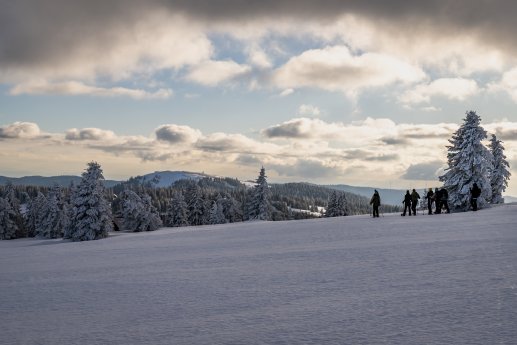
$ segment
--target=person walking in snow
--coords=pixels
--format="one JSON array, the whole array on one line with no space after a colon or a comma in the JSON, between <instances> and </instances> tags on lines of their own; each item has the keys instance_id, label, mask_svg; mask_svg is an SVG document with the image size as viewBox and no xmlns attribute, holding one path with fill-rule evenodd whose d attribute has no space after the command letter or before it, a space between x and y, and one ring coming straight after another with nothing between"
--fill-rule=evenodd
<instances>
[{"instance_id":1,"label":"person walking in snow","mask_svg":"<svg viewBox=\"0 0 517 345\"><path fill-rule=\"evenodd\" d=\"M418 205L418 201L420 198L420 196L418 192L417 193L415 189L413 189L411 195L411 208L413 212L413 216L416 216L416 209Z\"/></svg>"},{"instance_id":2,"label":"person walking in snow","mask_svg":"<svg viewBox=\"0 0 517 345\"><path fill-rule=\"evenodd\" d=\"M377 190L375 190L373 195L370 201L370 205L374 206L373 207L373 217L379 217L379 206L381 205L381 201L380 196Z\"/></svg>"},{"instance_id":3,"label":"person walking in snow","mask_svg":"<svg viewBox=\"0 0 517 345\"><path fill-rule=\"evenodd\" d=\"M409 192L409 190L407 190L403 200L404 208L404 212L400 215L405 216L406 214L406 209L409 213L409 216L411 216L411 204L412 198L411 200L411 195Z\"/></svg>"},{"instance_id":4,"label":"person walking in snow","mask_svg":"<svg viewBox=\"0 0 517 345\"><path fill-rule=\"evenodd\" d=\"M445 208L448 214L449 212L450 214L450 210L448 204L448 191L444 188L443 187L440 191L441 197L441 209L445 207Z\"/></svg>"},{"instance_id":5,"label":"person walking in snow","mask_svg":"<svg viewBox=\"0 0 517 345\"><path fill-rule=\"evenodd\" d=\"M478 198L481 194L481 190L478 186L477 183L474 183L471 189L470 188L471 197L470 201L473 211L477 211L478 207L477 206L477 200Z\"/></svg>"},{"instance_id":6,"label":"person walking in snow","mask_svg":"<svg viewBox=\"0 0 517 345\"><path fill-rule=\"evenodd\" d=\"M428 210L428 215L432 215L433 214L432 210L432 206L434 199L434 193L432 189L433 188L429 188L429 189L426 195Z\"/></svg>"},{"instance_id":7,"label":"person walking in snow","mask_svg":"<svg viewBox=\"0 0 517 345\"><path fill-rule=\"evenodd\" d=\"M441 204L441 191L437 188L435 188L434 196L435 206L435 210L434 214L440 214L441 212L442 205Z\"/></svg>"}]
</instances>

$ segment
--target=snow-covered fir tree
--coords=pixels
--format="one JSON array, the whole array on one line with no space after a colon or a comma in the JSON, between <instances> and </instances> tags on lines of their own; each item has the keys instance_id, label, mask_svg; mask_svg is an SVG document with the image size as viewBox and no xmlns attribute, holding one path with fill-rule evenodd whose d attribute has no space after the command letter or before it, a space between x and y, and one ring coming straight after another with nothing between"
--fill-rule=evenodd
<instances>
[{"instance_id":1,"label":"snow-covered fir tree","mask_svg":"<svg viewBox=\"0 0 517 345\"><path fill-rule=\"evenodd\" d=\"M325 214L326 217L330 217L347 216L347 206L346 197L344 193L336 192L338 191L334 191L330 194L327 208Z\"/></svg>"},{"instance_id":2,"label":"snow-covered fir tree","mask_svg":"<svg viewBox=\"0 0 517 345\"><path fill-rule=\"evenodd\" d=\"M227 220L224 215L223 211L223 207L221 202L219 198L217 201L213 201L212 206L210 211L209 222L211 224L222 224L227 223Z\"/></svg>"},{"instance_id":3,"label":"snow-covered fir tree","mask_svg":"<svg viewBox=\"0 0 517 345\"><path fill-rule=\"evenodd\" d=\"M186 226L190 224L188 223L187 210L188 207L186 203L182 192L180 191L173 194L167 209L166 216L166 226L177 227Z\"/></svg>"},{"instance_id":4,"label":"snow-covered fir tree","mask_svg":"<svg viewBox=\"0 0 517 345\"><path fill-rule=\"evenodd\" d=\"M329 198L325 214L326 217L335 217L337 213L337 193L338 192L334 191L330 194Z\"/></svg>"},{"instance_id":5,"label":"snow-covered fir tree","mask_svg":"<svg viewBox=\"0 0 517 345\"><path fill-rule=\"evenodd\" d=\"M188 221L190 225L200 225L204 224L205 220L205 202L202 191L199 187L196 182L192 182L187 189L185 197L188 209Z\"/></svg>"},{"instance_id":6,"label":"snow-covered fir tree","mask_svg":"<svg viewBox=\"0 0 517 345\"><path fill-rule=\"evenodd\" d=\"M447 158L448 162L448 167L440 178L449 193L449 204L452 209L467 211L470 206L470 190L475 182L481 190L481 195L477 201L479 207L484 207L490 202L492 194L492 190L489 177L492 169L492 160L490 152L481 142L488 136L486 132L480 125L481 118L473 111L468 111L465 116L464 122L449 141L451 145L447 146L448 150Z\"/></svg>"},{"instance_id":7,"label":"snow-covered fir tree","mask_svg":"<svg viewBox=\"0 0 517 345\"><path fill-rule=\"evenodd\" d=\"M504 153L504 148L501 141L497 139L496 135L492 134L490 141L489 148L491 152L492 156L492 170L490 175L490 179L492 192L491 203L496 204L504 203L504 199L502 195L508 185L508 181L511 175L509 171L509 164Z\"/></svg>"},{"instance_id":8,"label":"snow-covered fir tree","mask_svg":"<svg viewBox=\"0 0 517 345\"><path fill-rule=\"evenodd\" d=\"M124 229L136 232L145 231L153 231L162 226L162 222L156 209L152 204L150 196L146 194L141 197L138 194L131 190L126 190L120 196L123 201L122 205L123 225Z\"/></svg>"},{"instance_id":9,"label":"snow-covered fir tree","mask_svg":"<svg viewBox=\"0 0 517 345\"><path fill-rule=\"evenodd\" d=\"M16 195L15 189L12 183L8 182L5 189L4 195L4 199L10 204L11 208L14 213L13 221L15 222L17 230L15 235L17 239L18 238L27 237L27 232L25 226L25 222L21 212L20 203Z\"/></svg>"},{"instance_id":10,"label":"snow-covered fir tree","mask_svg":"<svg viewBox=\"0 0 517 345\"><path fill-rule=\"evenodd\" d=\"M223 193L223 195L217 200L222 206L224 215L226 220L231 223L238 222L243 220L243 214L241 204L237 200L227 193Z\"/></svg>"},{"instance_id":11,"label":"snow-covered fir tree","mask_svg":"<svg viewBox=\"0 0 517 345\"><path fill-rule=\"evenodd\" d=\"M82 180L76 188L72 197L72 203L73 211L70 228L66 230L65 238L69 238L75 241L83 241L100 239L107 237L113 226L111 208L105 197L105 189L102 181L104 180L101 167L97 162L89 162L86 170L82 175Z\"/></svg>"},{"instance_id":12,"label":"snow-covered fir tree","mask_svg":"<svg viewBox=\"0 0 517 345\"><path fill-rule=\"evenodd\" d=\"M28 202L28 207L26 215L26 226L28 234L28 237L34 237L37 233L42 232L40 228L44 217L46 216L48 206L47 199L43 193L38 191L37 196Z\"/></svg>"},{"instance_id":13,"label":"snow-covered fir tree","mask_svg":"<svg viewBox=\"0 0 517 345\"><path fill-rule=\"evenodd\" d=\"M63 236L65 230L68 226L69 222L67 206L64 201L61 187L56 185L50 190L47 205L43 206L38 209L41 218L37 229L36 236L43 238L59 238Z\"/></svg>"},{"instance_id":14,"label":"snow-covered fir tree","mask_svg":"<svg viewBox=\"0 0 517 345\"><path fill-rule=\"evenodd\" d=\"M16 213L6 198L0 197L0 240L6 240L13 239L17 237L18 227L16 220Z\"/></svg>"},{"instance_id":15,"label":"snow-covered fir tree","mask_svg":"<svg viewBox=\"0 0 517 345\"><path fill-rule=\"evenodd\" d=\"M272 213L271 196L271 192L268 185L264 167L261 167L258 177L256 181L256 185L253 187L250 200L250 204L248 208L248 218L254 220L271 220Z\"/></svg>"},{"instance_id":16,"label":"snow-covered fir tree","mask_svg":"<svg viewBox=\"0 0 517 345\"><path fill-rule=\"evenodd\" d=\"M152 203L152 198L146 194L141 197L146 215L147 215L144 224L145 231L153 231L163 226L163 223L161 219L158 211Z\"/></svg>"}]
</instances>

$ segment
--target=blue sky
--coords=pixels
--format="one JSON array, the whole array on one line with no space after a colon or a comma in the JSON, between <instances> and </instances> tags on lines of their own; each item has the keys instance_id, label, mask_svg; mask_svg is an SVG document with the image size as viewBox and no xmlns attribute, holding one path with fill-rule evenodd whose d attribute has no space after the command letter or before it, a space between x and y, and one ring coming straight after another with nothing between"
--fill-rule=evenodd
<instances>
[{"instance_id":1,"label":"blue sky","mask_svg":"<svg viewBox=\"0 0 517 345\"><path fill-rule=\"evenodd\" d=\"M108 178L124 178L157 170L188 170L253 180L262 164L272 181L302 181L404 188L434 186L445 165L447 139L461 123L466 111L475 110L482 116L484 129L503 140L512 169L517 165L517 44L509 33L517 31L512 14L517 12L512 1L435 1L424 4L407 1L382 2L302 1L92 1L63 2L59 0L19 1L8 4L0 15L0 174L5 176L79 174L90 160L100 161ZM507 194L517 195L517 186L511 182Z\"/></svg>"}]
</instances>

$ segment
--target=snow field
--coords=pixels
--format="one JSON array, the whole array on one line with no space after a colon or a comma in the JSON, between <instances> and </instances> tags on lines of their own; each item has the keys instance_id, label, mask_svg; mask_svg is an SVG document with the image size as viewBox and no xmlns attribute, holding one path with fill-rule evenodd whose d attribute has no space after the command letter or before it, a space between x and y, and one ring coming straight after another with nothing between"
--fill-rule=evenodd
<instances>
[{"instance_id":1,"label":"snow field","mask_svg":"<svg viewBox=\"0 0 517 345\"><path fill-rule=\"evenodd\" d=\"M281 222L252 222L181 228L167 228L148 233L112 233L108 239L85 242L27 239L0 241L0 344L515 344L517 331L517 205L502 205L476 212L409 217L390 214L374 219L367 216L357 216Z\"/></svg>"}]
</instances>

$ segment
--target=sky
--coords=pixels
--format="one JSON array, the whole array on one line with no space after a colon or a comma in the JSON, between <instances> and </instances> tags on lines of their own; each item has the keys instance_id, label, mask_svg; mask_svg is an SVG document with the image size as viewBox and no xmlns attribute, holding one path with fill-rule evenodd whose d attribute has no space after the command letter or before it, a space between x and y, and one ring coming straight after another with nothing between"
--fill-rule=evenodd
<instances>
[{"instance_id":1,"label":"sky","mask_svg":"<svg viewBox=\"0 0 517 345\"><path fill-rule=\"evenodd\" d=\"M502 140L513 177L517 175L517 46L516 2L507 0L353 1L324 0L198 1L135 0L87 1L47 0L0 1L0 175L9 176L81 174L90 160L101 163L106 179L122 179L161 170L182 170L254 180L263 165L271 182L303 181L321 184L334 183L392 188L435 187L446 165L447 141L462 123L466 112L474 109L482 118L482 127ZM510 180L506 195L517 195L517 181Z\"/></svg>"}]
</instances>

